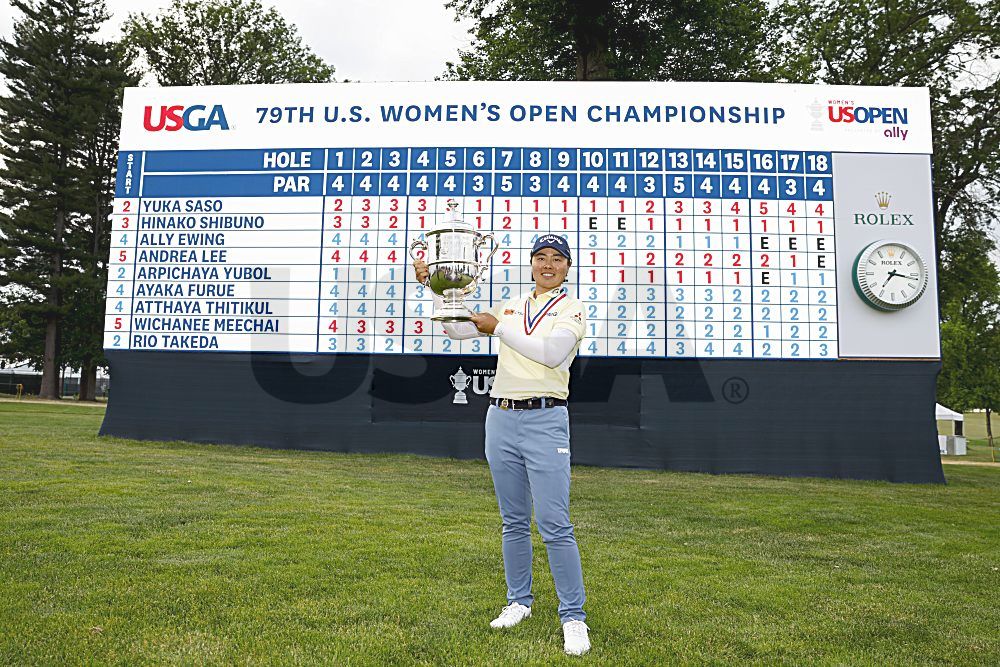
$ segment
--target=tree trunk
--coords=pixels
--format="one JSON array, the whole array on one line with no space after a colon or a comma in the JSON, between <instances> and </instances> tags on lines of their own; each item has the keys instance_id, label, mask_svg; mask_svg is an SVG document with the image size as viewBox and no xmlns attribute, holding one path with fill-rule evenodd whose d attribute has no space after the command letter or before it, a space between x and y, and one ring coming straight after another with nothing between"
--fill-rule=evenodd
<instances>
[{"instance_id":1,"label":"tree trunk","mask_svg":"<svg viewBox=\"0 0 1000 667\"><path fill-rule=\"evenodd\" d=\"M63 209L59 206L55 213L55 226L53 239L56 247L52 261L51 283L47 302L52 311L47 317L44 355L40 393L41 398L57 399L61 397L61 386L59 382L59 332L61 313L59 312L62 297L59 285L62 269L62 240L65 222Z\"/></svg>"},{"instance_id":2,"label":"tree trunk","mask_svg":"<svg viewBox=\"0 0 1000 667\"><path fill-rule=\"evenodd\" d=\"M575 4L577 10L573 26L574 39L577 56L577 68L576 79L581 81L590 80L608 80L613 77L608 64L608 52L612 6L611 0L582 0Z\"/></svg>"},{"instance_id":3,"label":"tree trunk","mask_svg":"<svg viewBox=\"0 0 1000 667\"><path fill-rule=\"evenodd\" d=\"M987 407L985 412L986 418L986 430L988 438L988 444L991 454L991 460L995 462L996 460L995 456L994 439L991 421L991 409Z\"/></svg>"},{"instance_id":4,"label":"tree trunk","mask_svg":"<svg viewBox=\"0 0 1000 667\"><path fill-rule=\"evenodd\" d=\"M101 280L101 241L105 218L104 209L101 193L101 181L97 178L95 184L93 235L91 253L91 273L95 280ZM96 401L96 381L97 367L96 360L92 357L87 357L81 369L79 396L79 401ZM92 331L95 341L101 341L104 327L103 316L91 321ZM104 301L105 294L102 289L100 294L96 293L93 296L95 300L95 312L101 312L99 307Z\"/></svg>"},{"instance_id":5,"label":"tree trunk","mask_svg":"<svg viewBox=\"0 0 1000 667\"><path fill-rule=\"evenodd\" d=\"M97 368L95 363L92 359L88 359L81 369L79 393L78 400L83 401L96 401L96 374Z\"/></svg>"},{"instance_id":6,"label":"tree trunk","mask_svg":"<svg viewBox=\"0 0 1000 667\"><path fill-rule=\"evenodd\" d=\"M59 380L59 369L57 361L58 320L56 316L49 316L46 325L44 356L40 392L40 398L58 399L60 395Z\"/></svg>"}]
</instances>

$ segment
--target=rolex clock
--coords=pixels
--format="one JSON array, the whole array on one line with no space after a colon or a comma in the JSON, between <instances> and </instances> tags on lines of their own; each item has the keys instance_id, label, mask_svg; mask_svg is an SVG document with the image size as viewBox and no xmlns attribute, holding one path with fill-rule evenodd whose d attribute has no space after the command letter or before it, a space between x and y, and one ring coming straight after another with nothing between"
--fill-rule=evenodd
<instances>
[{"instance_id":1,"label":"rolex clock","mask_svg":"<svg viewBox=\"0 0 1000 667\"><path fill-rule=\"evenodd\" d=\"M860 252L854 263L853 277L855 289L863 301L874 308L883 311L898 311L915 303L925 291L928 283L928 271L923 259L912 247L897 241L882 240L871 243Z\"/></svg>"}]
</instances>

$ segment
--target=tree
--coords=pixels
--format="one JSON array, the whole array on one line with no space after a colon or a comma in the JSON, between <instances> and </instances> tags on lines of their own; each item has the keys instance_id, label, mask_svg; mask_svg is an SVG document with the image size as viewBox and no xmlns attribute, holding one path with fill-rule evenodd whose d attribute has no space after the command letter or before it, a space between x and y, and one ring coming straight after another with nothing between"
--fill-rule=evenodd
<instances>
[{"instance_id":1,"label":"tree","mask_svg":"<svg viewBox=\"0 0 1000 667\"><path fill-rule=\"evenodd\" d=\"M1000 44L1000 3L995 0L893 0L876 4L857 0L787 0L774 10L780 39L774 40L766 62L770 73L776 80L844 85L925 86L930 88L934 145L935 224L939 257L947 250L949 227L976 224L981 230L997 223L996 197L1000 192L1000 125L995 121L1000 110L1000 70L994 65ZM942 283L949 279L947 266L942 266Z\"/></svg>"},{"instance_id":2,"label":"tree","mask_svg":"<svg viewBox=\"0 0 1000 667\"><path fill-rule=\"evenodd\" d=\"M332 81L334 70L302 43L296 29L273 8L265 9L259 0L176 0L155 18L142 14L132 15L123 27L126 42L140 51L161 86L259 84Z\"/></svg>"},{"instance_id":3,"label":"tree","mask_svg":"<svg viewBox=\"0 0 1000 667\"><path fill-rule=\"evenodd\" d=\"M941 306L942 370L938 380L938 401L958 410L985 409L990 446L993 453L991 413L1000 409L1000 286L1000 273L989 257L995 249L995 243L974 224L949 230L950 238L941 261L950 268L952 280L941 285Z\"/></svg>"},{"instance_id":4,"label":"tree","mask_svg":"<svg viewBox=\"0 0 1000 667\"><path fill-rule=\"evenodd\" d=\"M983 223L972 221L965 224L948 226L943 232L941 256L941 263L945 270L938 273L939 301L941 305L941 318L945 321L954 316L988 320L994 317L994 310L1000 302L1000 273L990 257L996 251L996 244L989 234L983 233Z\"/></svg>"},{"instance_id":5,"label":"tree","mask_svg":"<svg viewBox=\"0 0 1000 667\"><path fill-rule=\"evenodd\" d=\"M994 437L990 416L1000 408L1000 364L996 363L1000 355L1000 320L994 315L993 319L975 318L964 312L953 312L942 324L942 353L944 362L938 385L939 401L957 410L985 409L986 423L990 449L994 452Z\"/></svg>"},{"instance_id":6,"label":"tree","mask_svg":"<svg viewBox=\"0 0 1000 667\"><path fill-rule=\"evenodd\" d=\"M459 16L474 21L472 47L460 53L458 63L448 63L445 78L463 80L750 80L764 76L757 58L767 37L768 15L765 1L741 0L735 2L678 0L663 2L652 0L450 0L447 5Z\"/></svg>"},{"instance_id":7,"label":"tree","mask_svg":"<svg viewBox=\"0 0 1000 667\"><path fill-rule=\"evenodd\" d=\"M10 93L0 99L0 152L5 164L0 170L0 234L5 238L0 250L0 286L14 285L20 288L14 310L26 322L44 322L44 345L41 358L34 360L43 370L41 396L52 398L59 396L61 322L67 311L64 298L73 278L67 274L68 233L74 224L84 196L81 146L91 110L87 103L87 51L100 25L107 17L102 0L11 0L24 16L15 26L12 40L0 40L0 72L7 80ZM25 349L14 358L35 354L33 349Z\"/></svg>"},{"instance_id":8,"label":"tree","mask_svg":"<svg viewBox=\"0 0 1000 667\"><path fill-rule=\"evenodd\" d=\"M993 411L1000 396L1000 382L997 378L1000 278L988 255L994 248L988 232L1000 218L994 202L1000 194L1000 74L995 62L1000 44L1000 3L995 0L895 0L879 3L833 0L787 0L774 10L781 39L775 41L766 62L774 79L848 85L925 86L930 90L933 131L934 217L942 324L942 372L939 378L938 399L960 410L981 406Z\"/></svg>"},{"instance_id":9,"label":"tree","mask_svg":"<svg viewBox=\"0 0 1000 667\"><path fill-rule=\"evenodd\" d=\"M44 345L45 319L38 313L37 303L41 299L22 289L9 289L5 291L0 288L0 357L14 362L29 362L40 368L44 355Z\"/></svg>"},{"instance_id":10,"label":"tree","mask_svg":"<svg viewBox=\"0 0 1000 667\"><path fill-rule=\"evenodd\" d=\"M67 327L64 336L64 360L69 366L80 369L81 376L79 400L95 400L97 367L105 364L103 346L108 260L110 249L110 227L106 221L112 209L123 91L125 87L137 85L138 80L122 42L89 44L88 93L86 104L92 111L82 147L82 164L85 181L83 185L85 196L79 222L71 231L70 254L76 268L68 298Z\"/></svg>"}]
</instances>

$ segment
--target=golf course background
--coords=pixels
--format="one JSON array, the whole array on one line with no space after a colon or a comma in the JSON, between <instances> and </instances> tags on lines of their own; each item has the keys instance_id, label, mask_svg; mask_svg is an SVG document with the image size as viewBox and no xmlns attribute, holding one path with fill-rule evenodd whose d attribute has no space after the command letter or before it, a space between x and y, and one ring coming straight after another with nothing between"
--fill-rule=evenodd
<instances>
[{"instance_id":1,"label":"golf course background","mask_svg":"<svg viewBox=\"0 0 1000 667\"><path fill-rule=\"evenodd\" d=\"M945 486L697 474L573 467L572 511L584 565L593 651L582 658L564 657L554 592L542 541L535 533L535 602L532 619L507 632L490 631L487 624L504 604L499 518L486 463L401 455L356 455L97 438L101 407L29 401L0 403L0 664L548 664L566 661L598 664L731 663L786 664L1000 664L1000 467L947 465ZM973 442L974 459L989 460L982 444Z\"/></svg>"}]
</instances>

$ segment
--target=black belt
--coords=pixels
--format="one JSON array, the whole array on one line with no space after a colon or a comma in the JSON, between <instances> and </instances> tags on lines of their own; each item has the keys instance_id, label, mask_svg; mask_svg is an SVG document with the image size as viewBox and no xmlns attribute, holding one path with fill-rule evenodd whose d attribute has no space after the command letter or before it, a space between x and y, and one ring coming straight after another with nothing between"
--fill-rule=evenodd
<instances>
[{"instance_id":1,"label":"black belt","mask_svg":"<svg viewBox=\"0 0 1000 667\"><path fill-rule=\"evenodd\" d=\"M490 403L502 409L521 410L526 410L564 406L568 406L568 400L549 397L535 397L537 398L523 399L519 400L502 398L491 398Z\"/></svg>"}]
</instances>

